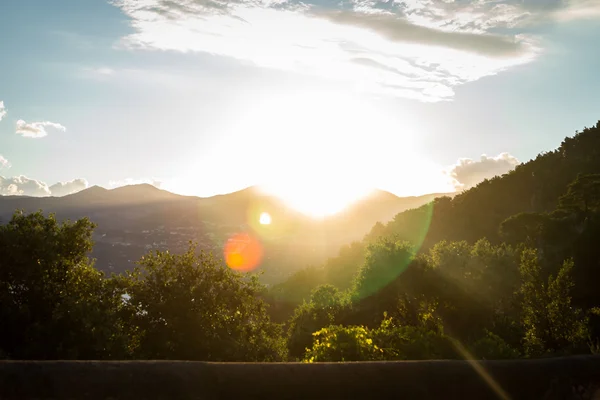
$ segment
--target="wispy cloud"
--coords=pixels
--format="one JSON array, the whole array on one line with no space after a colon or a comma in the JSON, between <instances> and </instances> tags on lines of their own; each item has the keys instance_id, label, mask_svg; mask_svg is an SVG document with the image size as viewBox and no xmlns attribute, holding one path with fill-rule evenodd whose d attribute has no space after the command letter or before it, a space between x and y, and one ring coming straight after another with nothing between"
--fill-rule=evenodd
<instances>
[{"instance_id":1,"label":"wispy cloud","mask_svg":"<svg viewBox=\"0 0 600 400\"><path fill-rule=\"evenodd\" d=\"M108 76L113 75L115 72L116 71L112 69L107 67L97 67L99 68L94 68L90 69L90 71L99 75Z\"/></svg>"},{"instance_id":2,"label":"wispy cloud","mask_svg":"<svg viewBox=\"0 0 600 400\"><path fill-rule=\"evenodd\" d=\"M449 100L453 97L455 87L533 60L539 52L537 38L526 35L520 24L531 15L551 15L557 8L531 7L528 2L514 1L483 2L478 0L455 2L444 0L408 0L401 2L388 2L368 0L344 0L340 2L295 2L291 0L257 0L241 1L201 0L112 0L130 18L134 33L122 39L121 45L133 49L164 50L186 52L203 52L231 57L261 66L326 77L352 83L359 90L427 101ZM498 28L505 28L500 35Z\"/></svg>"},{"instance_id":3,"label":"wispy cloud","mask_svg":"<svg viewBox=\"0 0 600 400\"><path fill-rule=\"evenodd\" d=\"M562 21L567 21L585 19L600 19L600 1L596 0L572 0L567 3L567 7L563 9L559 9L555 10L554 15L555 19Z\"/></svg>"},{"instance_id":4,"label":"wispy cloud","mask_svg":"<svg viewBox=\"0 0 600 400\"><path fill-rule=\"evenodd\" d=\"M514 33L518 33L522 27L568 20L596 18L600 17L600 2L596 0L499 0L488 1L474 0L459 1L437 0L404 0L400 8L408 20L412 22L449 31L470 32L481 33L500 28L509 30Z\"/></svg>"},{"instance_id":5,"label":"wispy cloud","mask_svg":"<svg viewBox=\"0 0 600 400\"><path fill-rule=\"evenodd\" d=\"M109 77L115 75L116 71L116 70L113 69L108 67L84 67L81 71L87 75L85 76L89 76L99 78L104 78Z\"/></svg>"},{"instance_id":6,"label":"wispy cloud","mask_svg":"<svg viewBox=\"0 0 600 400\"><path fill-rule=\"evenodd\" d=\"M0 156L0 169L5 168L6 168L10 167L10 163L6 158L1 155Z\"/></svg>"},{"instance_id":7,"label":"wispy cloud","mask_svg":"<svg viewBox=\"0 0 600 400\"><path fill-rule=\"evenodd\" d=\"M0 101L0 121L6 116L7 112L6 107L5 109L4 101Z\"/></svg>"},{"instance_id":8,"label":"wispy cloud","mask_svg":"<svg viewBox=\"0 0 600 400\"><path fill-rule=\"evenodd\" d=\"M47 136L46 128L49 127L58 130L65 132L66 128L62 125L57 123L47 121L43 122L36 122L28 123L23 120L18 120L16 126L16 133L28 138L39 138Z\"/></svg>"}]
</instances>

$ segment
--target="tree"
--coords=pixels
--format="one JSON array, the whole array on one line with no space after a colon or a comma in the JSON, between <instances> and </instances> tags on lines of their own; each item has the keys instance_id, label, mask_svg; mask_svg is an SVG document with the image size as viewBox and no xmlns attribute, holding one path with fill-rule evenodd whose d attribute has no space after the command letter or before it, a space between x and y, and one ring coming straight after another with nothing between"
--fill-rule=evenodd
<instances>
[{"instance_id":1,"label":"tree","mask_svg":"<svg viewBox=\"0 0 600 400\"><path fill-rule=\"evenodd\" d=\"M142 258L133 272L126 277L130 322L136 335L137 345L133 354L139 359L177 359L219 361L276 361L284 358L280 328L269 319L264 301L260 297L264 288L259 284L256 276L245 276L224 266L205 253L196 254L195 247L192 243L184 254L178 255L157 251Z\"/></svg>"},{"instance_id":2,"label":"tree","mask_svg":"<svg viewBox=\"0 0 600 400\"><path fill-rule=\"evenodd\" d=\"M382 238L377 241L368 245L364 264L359 270L355 281L354 292L354 296L360 299L372 296L396 280L407 268L414 258L414 251L413 247L409 242L397 241L392 238Z\"/></svg>"},{"instance_id":3,"label":"tree","mask_svg":"<svg viewBox=\"0 0 600 400\"><path fill-rule=\"evenodd\" d=\"M600 205L600 174L579 174L575 180L568 185L566 194L559 199L559 204L561 208L573 208L581 210L586 214L592 210L596 210Z\"/></svg>"},{"instance_id":4,"label":"tree","mask_svg":"<svg viewBox=\"0 0 600 400\"><path fill-rule=\"evenodd\" d=\"M520 270L522 279L521 291L522 301L522 323L525 330L525 348L527 355L532 356L548 353L569 352L575 352L584 347L588 337L587 324L587 319L582 310L572 307L570 294L573 284L571 273L573 266L572 260L565 261L556 276L551 276L545 281L542 275L542 271L536 250L527 249L523 252Z\"/></svg>"},{"instance_id":5,"label":"tree","mask_svg":"<svg viewBox=\"0 0 600 400\"><path fill-rule=\"evenodd\" d=\"M500 236L508 243L512 245L517 245L523 243L528 246L535 247L539 245L542 238L543 230L548 218L545 214L535 213L520 213L506 219L506 220L501 223L499 230Z\"/></svg>"},{"instance_id":6,"label":"tree","mask_svg":"<svg viewBox=\"0 0 600 400\"><path fill-rule=\"evenodd\" d=\"M353 281L360 266L364 263L365 255L365 246L363 242L352 242L351 244L343 246L336 257L328 259L323 268L325 276L325 282L334 286L341 290L346 290L352 288Z\"/></svg>"},{"instance_id":7,"label":"tree","mask_svg":"<svg viewBox=\"0 0 600 400\"><path fill-rule=\"evenodd\" d=\"M372 228L368 234L364 236L364 241L368 243L368 242L372 242L376 241L381 238L387 236L387 230L385 225L379 221L372 227Z\"/></svg>"},{"instance_id":8,"label":"tree","mask_svg":"<svg viewBox=\"0 0 600 400\"><path fill-rule=\"evenodd\" d=\"M29 214L16 212L8 224L0 226L0 320L2 324L0 331L0 350L7 358L26 359L79 359L123 357L125 352L124 337L119 329L119 310L121 304L113 281L107 280L95 269L87 257L92 248L91 235L95 225L85 218L76 221L59 223L52 214L47 217L40 212Z\"/></svg>"},{"instance_id":9,"label":"tree","mask_svg":"<svg viewBox=\"0 0 600 400\"><path fill-rule=\"evenodd\" d=\"M431 268L429 275L433 288L428 291L430 297L438 300L437 313L443 321L445 327L458 339L471 341L482 334L484 329L491 327L497 315L511 313L513 293L518 284L518 265L515 253L508 245L494 246L484 238L471 245L465 241L457 242L439 242L430 251L427 258Z\"/></svg>"},{"instance_id":10,"label":"tree","mask_svg":"<svg viewBox=\"0 0 600 400\"><path fill-rule=\"evenodd\" d=\"M315 289L312 294L309 302L304 303L296 309L288 324L288 335L287 346L290 356L294 359L301 359L307 350L313 346L313 333L330 325L338 323L347 305L347 301L339 290L331 285L322 285Z\"/></svg>"}]
</instances>

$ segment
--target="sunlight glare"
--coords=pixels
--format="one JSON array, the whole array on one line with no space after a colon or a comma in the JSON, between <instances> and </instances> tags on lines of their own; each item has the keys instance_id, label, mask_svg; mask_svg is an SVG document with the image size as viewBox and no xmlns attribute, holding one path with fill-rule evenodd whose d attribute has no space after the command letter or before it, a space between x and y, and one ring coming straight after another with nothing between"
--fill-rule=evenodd
<instances>
[{"instance_id":1,"label":"sunlight glare","mask_svg":"<svg viewBox=\"0 0 600 400\"><path fill-rule=\"evenodd\" d=\"M223 163L222 154L227 154L227 163L219 180L235 180L255 183L268 194L278 197L298 211L316 218L320 218L340 212L369 194L376 188L387 190L382 184L397 186L410 192L427 193L421 189L431 181L422 167L423 161L416 144L418 138L414 115L408 110L388 110L375 99L360 94L352 90L328 89L312 87L297 91L277 91L248 103L238 117L228 125L220 139L211 145L214 159L204 161L208 166L212 163ZM190 169L196 171L199 167Z\"/></svg>"},{"instance_id":2,"label":"sunlight glare","mask_svg":"<svg viewBox=\"0 0 600 400\"><path fill-rule=\"evenodd\" d=\"M378 158L390 159L389 148L402 141L403 146L410 147L412 138L408 117L405 122L404 135L390 134L391 127L398 125L364 98L354 93L345 93L322 90L308 90L273 97L262 102L249 111L243 123L246 130L269 151L262 153L260 162L264 163L262 187L265 191L281 198L290 206L301 212L318 218L340 212L354 202L369 194L373 187L370 169L377 168ZM387 138L387 146L382 146L384 136Z\"/></svg>"},{"instance_id":3,"label":"sunlight glare","mask_svg":"<svg viewBox=\"0 0 600 400\"><path fill-rule=\"evenodd\" d=\"M261 225L270 225L272 220L270 214L266 212L262 212L260 216L259 221Z\"/></svg>"}]
</instances>

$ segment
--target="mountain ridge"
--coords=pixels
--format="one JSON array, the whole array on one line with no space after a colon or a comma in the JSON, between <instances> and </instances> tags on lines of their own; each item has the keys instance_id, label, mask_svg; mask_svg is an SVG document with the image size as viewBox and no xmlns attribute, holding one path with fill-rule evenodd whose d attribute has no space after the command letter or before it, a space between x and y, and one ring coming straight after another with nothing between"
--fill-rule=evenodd
<instances>
[{"instance_id":1,"label":"mountain ridge","mask_svg":"<svg viewBox=\"0 0 600 400\"><path fill-rule=\"evenodd\" d=\"M0 197L0 218L7 221L17 208L31 213L42 209L45 213L54 212L59 220L87 217L97 224L93 256L99 269L109 272L120 272L131 267L131 263L152 249L183 251L190 241L197 242L200 249L220 254L225 241L234 233L249 232L259 237L265 249L265 255L262 266L267 272L267 280L275 281L292 271L313 263L320 263L337 252L340 246L362 238L377 221L386 222L399 212L423 205L440 194L433 194L403 198L382 190L378 190L352 203L339 213L319 218L310 217L289 206L277 196L263 191L257 186L250 186L234 192L207 197L187 196L172 193L148 184L139 184L110 189L94 186L64 197ZM269 212L273 222L268 226L259 225L259 219L261 212Z\"/></svg>"}]
</instances>

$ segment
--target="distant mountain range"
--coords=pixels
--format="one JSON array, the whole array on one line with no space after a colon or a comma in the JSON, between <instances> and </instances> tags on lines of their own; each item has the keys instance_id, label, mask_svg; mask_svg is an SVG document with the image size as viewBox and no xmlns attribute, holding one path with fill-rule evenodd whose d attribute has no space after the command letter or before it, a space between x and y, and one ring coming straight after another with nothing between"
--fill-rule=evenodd
<instances>
[{"instance_id":1,"label":"distant mountain range","mask_svg":"<svg viewBox=\"0 0 600 400\"><path fill-rule=\"evenodd\" d=\"M268 283L280 281L296 270L310 264L321 264L326 258L336 254L341 245L361 239L377 221L387 222L400 212L422 205L443 194L432 194L415 197L398 197L386 191L375 191L368 196L352 204L340 213L319 219L309 217L291 208L278 198L264 193L255 186L237 192L205 198L178 195L146 184L120 187L110 190L95 186L74 194L62 197L0 196L0 219L6 222L17 208L31 213L38 210L55 213L58 219L77 219L86 216L98 225L94 234L95 246L92 256L97 259L96 268L109 272L121 272L132 267L135 261L152 249L168 249L173 252L183 251L191 240L197 242L200 248L220 256L225 241L235 233L250 232L260 239L265 249L265 255L261 267L265 272L263 279ZM268 212L272 218L272 224L263 226L258 223L261 212Z\"/></svg>"}]
</instances>

